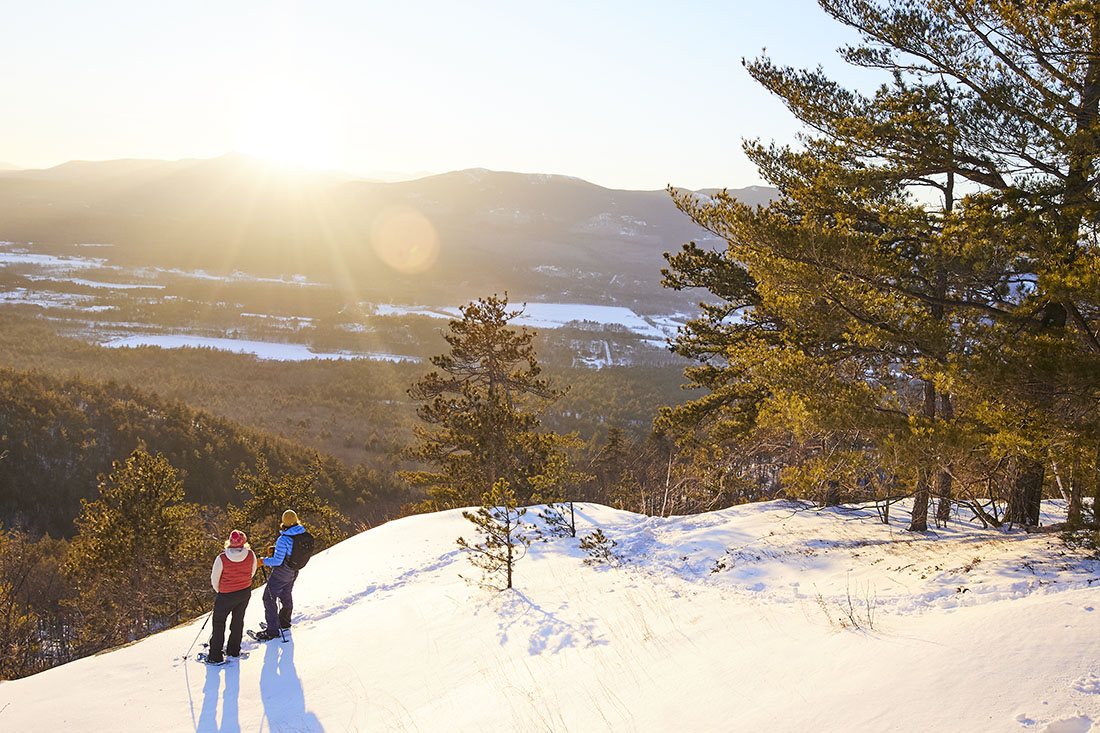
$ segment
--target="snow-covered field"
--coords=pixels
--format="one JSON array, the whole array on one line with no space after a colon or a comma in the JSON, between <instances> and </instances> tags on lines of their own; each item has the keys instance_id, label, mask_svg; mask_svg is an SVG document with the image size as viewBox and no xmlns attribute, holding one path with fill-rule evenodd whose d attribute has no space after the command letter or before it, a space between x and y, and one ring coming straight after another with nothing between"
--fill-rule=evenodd
<instances>
[{"instance_id":1,"label":"snow-covered field","mask_svg":"<svg viewBox=\"0 0 1100 733\"><path fill-rule=\"evenodd\" d=\"M396 353L314 353L305 345L292 346L269 339L270 334L238 333L253 339L219 338L208 333L191 333L185 328L153 336L145 335L158 325L153 319L136 329L103 317L89 324L88 314L113 312L130 303L140 310L153 309L181 299L173 290L198 281L218 282L230 287L241 284L264 284L297 293L302 287L325 288L331 285L311 281L301 274L272 278L237 271L219 276L202 270L184 270L149 267L127 268L112 264L107 258L40 252L33 246L0 241L0 273L12 266L22 279L0 290L0 305L34 306L51 311L50 317L61 320L72 318L87 339L100 344L108 333L113 339L107 346L154 345L166 348L197 346L251 354L263 359L289 360L351 358L410 360ZM641 336L646 345L664 353L667 340L692 317L688 314L642 315L627 307L580 303L532 302L514 305L524 311L513 323L544 331L580 323L595 334L603 329L624 330ZM459 307L384 304L365 302L356 305L365 312L380 316L422 315L440 319L460 318ZM316 320L311 316L256 312L242 303L218 302L230 318L242 317L267 326L291 328ZM577 361L595 367L632 363L631 353L612 355L606 347L602 355L582 358ZM355 333L370 330L370 323L337 323L338 330ZM240 323L225 323L225 336L241 331ZM95 290L97 294L68 292L74 285ZM80 246L110 248L109 244Z\"/></svg>"},{"instance_id":2,"label":"snow-covered field","mask_svg":"<svg viewBox=\"0 0 1100 733\"><path fill-rule=\"evenodd\" d=\"M872 508L811 510L773 501L689 517L649 518L594 505L578 505L578 534L601 527L622 559L616 566L587 567L576 539L562 538L534 544L518 565L515 589L494 594L458 578L473 572L453 540L474 535L457 511L401 519L358 535L314 558L298 579L292 641L246 645L249 657L219 668L180 658L202 625L202 618L123 648L0 686L0 726L11 731L107 730L392 731L1009 731L1086 732L1100 725L1099 564L1066 551L1057 536L984 530L962 521L925 535L904 532L905 514L896 505L894 525L881 525ZM248 610L248 626L255 628L263 614L258 589ZM1059 508L1051 504L1043 521L1054 521Z\"/></svg>"},{"instance_id":3,"label":"snow-covered field","mask_svg":"<svg viewBox=\"0 0 1100 733\"><path fill-rule=\"evenodd\" d=\"M10 243L2 243L5 247L0 253L0 267L14 264L23 265L31 265L41 269L60 271L68 271L81 270L105 267L107 262L105 258L71 257L37 253L33 253L25 248L12 248Z\"/></svg>"},{"instance_id":4,"label":"snow-covered field","mask_svg":"<svg viewBox=\"0 0 1100 733\"><path fill-rule=\"evenodd\" d=\"M530 302L525 304L515 304L517 309L523 307L523 312L512 323L537 329L556 329L575 322L587 322L604 326L621 326L634 333L654 339L675 335L677 327L684 325L690 317L684 314L643 317L626 307L571 303ZM461 318L460 310L454 307L438 308L423 306L405 306L386 304L361 304L381 316L414 314L443 319Z\"/></svg>"},{"instance_id":5,"label":"snow-covered field","mask_svg":"<svg viewBox=\"0 0 1100 733\"><path fill-rule=\"evenodd\" d=\"M416 357L402 356L378 352L317 352L304 344L284 343L178 334L147 334L123 337L104 342L102 346L113 348L133 348L143 346L152 346L162 348L209 348L236 353L252 354L261 359L283 361L297 361L326 359L339 360L364 358L379 361L420 361Z\"/></svg>"}]
</instances>

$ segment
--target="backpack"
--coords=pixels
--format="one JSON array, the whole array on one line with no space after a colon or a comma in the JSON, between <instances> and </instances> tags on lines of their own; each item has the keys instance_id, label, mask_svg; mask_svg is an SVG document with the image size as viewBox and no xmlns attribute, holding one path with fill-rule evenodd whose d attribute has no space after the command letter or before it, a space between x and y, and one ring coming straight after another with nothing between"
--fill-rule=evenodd
<instances>
[{"instance_id":1,"label":"backpack","mask_svg":"<svg viewBox=\"0 0 1100 733\"><path fill-rule=\"evenodd\" d=\"M292 537L293 542L291 551L284 560L284 564L290 568L296 570L300 570L306 565L314 550L314 538L308 531Z\"/></svg>"}]
</instances>

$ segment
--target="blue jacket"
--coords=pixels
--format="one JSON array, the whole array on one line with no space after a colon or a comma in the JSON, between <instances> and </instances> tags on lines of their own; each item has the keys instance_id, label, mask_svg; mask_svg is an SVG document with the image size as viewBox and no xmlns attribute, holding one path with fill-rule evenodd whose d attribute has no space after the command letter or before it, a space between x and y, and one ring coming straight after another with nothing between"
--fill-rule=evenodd
<instances>
[{"instance_id":1,"label":"blue jacket","mask_svg":"<svg viewBox=\"0 0 1100 733\"><path fill-rule=\"evenodd\" d=\"M273 556L263 558L263 565L271 567L282 565L285 558L292 551L293 543L292 537L304 533L306 529L300 524L296 524L285 530L281 531L279 536L276 541L275 548Z\"/></svg>"}]
</instances>

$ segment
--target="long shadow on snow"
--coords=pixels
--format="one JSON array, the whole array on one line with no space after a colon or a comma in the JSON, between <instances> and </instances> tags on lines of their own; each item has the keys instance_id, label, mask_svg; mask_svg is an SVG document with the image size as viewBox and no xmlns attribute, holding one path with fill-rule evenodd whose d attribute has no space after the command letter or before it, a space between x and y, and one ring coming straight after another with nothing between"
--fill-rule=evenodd
<instances>
[{"instance_id":1,"label":"long shadow on snow","mask_svg":"<svg viewBox=\"0 0 1100 733\"><path fill-rule=\"evenodd\" d=\"M528 654L535 657L547 651L554 654L571 647L588 647L608 644L607 640L598 638L594 620L579 624L569 622L535 604L521 592L513 588L498 596L497 614L502 618L500 625L500 645L507 643L510 631L521 624L532 627L528 643Z\"/></svg>"},{"instance_id":2,"label":"long shadow on snow","mask_svg":"<svg viewBox=\"0 0 1100 733\"><path fill-rule=\"evenodd\" d=\"M209 731L221 731L235 733L240 733L239 710L240 670L237 662L231 662L223 667L207 666L203 693L203 702L196 728L197 733ZM225 686L222 707L221 724L217 723L217 712L220 683L223 670L225 675Z\"/></svg>"},{"instance_id":3,"label":"long shadow on snow","mask_svg":"<svg viewBox=\"0 0 1100 733\"><path fill-rule=\"evenodd\" d=\"M306 710L303 687L294 665L294 641L286 642L271 641L266 643L260 681L260 694L269 728L276 731L281 730L320 732L324 730L316 715Z\"/></svg>"}]
</instances>

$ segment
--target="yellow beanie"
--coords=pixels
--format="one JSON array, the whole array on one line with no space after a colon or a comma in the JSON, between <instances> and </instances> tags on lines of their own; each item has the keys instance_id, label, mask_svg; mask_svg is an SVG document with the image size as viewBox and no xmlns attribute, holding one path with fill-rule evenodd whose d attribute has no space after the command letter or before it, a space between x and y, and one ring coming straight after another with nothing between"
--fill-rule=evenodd
<instances>
[{"instance_id":1,"label":"yellow beanie","mask_svg":"<svg viewBox=\"0 0 1100 733\"><path fill-rule=\"evenodd\" d=\"M286 510L282 516L282 524L287 527L289 527L298 524L299 522L296 512L292 510Z\"/></svg>"}]
</instances>

